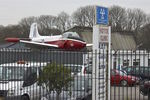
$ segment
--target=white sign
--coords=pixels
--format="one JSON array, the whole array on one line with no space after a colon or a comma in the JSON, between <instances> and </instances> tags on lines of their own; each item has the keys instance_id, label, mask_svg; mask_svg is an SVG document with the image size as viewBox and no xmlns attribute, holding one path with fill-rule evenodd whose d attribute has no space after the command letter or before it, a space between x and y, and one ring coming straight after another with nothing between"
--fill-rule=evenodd
<instances>
[{"instance_id":1,"label":"white sign","mask_svg":"<svg viewBox=\"0 0 150 100\"><path fill-rule=\"evenodd\" d=\"M109 41L109 37L108 39L109 33L109 27L105 26L100 26L99 31L100 32L99 35L99 42L102 43L108 43Z\"/></svg>"}]
</instances>

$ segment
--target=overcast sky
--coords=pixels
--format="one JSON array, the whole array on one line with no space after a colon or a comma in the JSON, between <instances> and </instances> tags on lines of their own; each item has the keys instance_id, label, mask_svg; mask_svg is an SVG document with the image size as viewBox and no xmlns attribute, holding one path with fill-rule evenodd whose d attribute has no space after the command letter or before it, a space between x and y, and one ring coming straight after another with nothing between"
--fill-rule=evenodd
<instances>
[{"instance_id":1,"label":"overcast sky","mask_svg":"<svg viewBox=\"0 0 150 100\"><path fill-rule=\"evenodd\" d=\"M91 5L97 5L102 6L109 7L113 5L118 5L122 7L129 8L139 8L141 9L148 14L150 14L150 0L0 0L0 25L6 25L13 24L17 24L20 19L26 17L32 16L47 15L57 15L61 12L63 11L69 14L70 15L78 8L82 6Z\"/></svg>"}]
</instances>

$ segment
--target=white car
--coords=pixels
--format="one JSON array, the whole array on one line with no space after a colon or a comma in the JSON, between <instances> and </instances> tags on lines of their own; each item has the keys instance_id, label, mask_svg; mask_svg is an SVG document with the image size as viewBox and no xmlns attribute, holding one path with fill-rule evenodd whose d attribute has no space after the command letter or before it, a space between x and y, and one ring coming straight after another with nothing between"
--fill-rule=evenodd
<instances>
[{"instance_id":1,"label":"white car","mask_svg":"<svg viewBox=\"0 0 150 100\"><path fill-rule=\"evenodd\" d=\"M73 75L83 75L92 74L92 67L91 66L87 64L88 65L84 65L72 64L64 64L64 66L70 68Z\"/></svg>"},{"instance_id":2,"label":"white car","mask_svg":"<svg viewBox=\"0 0 150 100\"><path fill-rule=\"evenodd\" d=\"M43 85L38 84L37 79L42 71L42 68L48 64L49 63L43 62L31 62L20 61L13 63L1 64L0 67L0 100L3 98L12 100L40 100L43 96L47 94L47 90L45 86ZM85 75L86 73L86 69L87 67L82 65L78 68L77 66L77 75Z\"/></svg>"},{"instance_id":3,"label":"white car","mask_svg":"<svg viewBox=\"0 0 150 100\"><path fill-rule=\"evenodd\" d=\"M39 74L40 70L42 67L47 65L47 63L43 62L29 62L19 61L19 62L3 64L0 65L0 91L1 97L0 95L0 100L3 98L12 100L40 100L40 99L45 92L46 94L46 89L42 86L37 84L37 78Z\"/></svg>"}]
</instances>

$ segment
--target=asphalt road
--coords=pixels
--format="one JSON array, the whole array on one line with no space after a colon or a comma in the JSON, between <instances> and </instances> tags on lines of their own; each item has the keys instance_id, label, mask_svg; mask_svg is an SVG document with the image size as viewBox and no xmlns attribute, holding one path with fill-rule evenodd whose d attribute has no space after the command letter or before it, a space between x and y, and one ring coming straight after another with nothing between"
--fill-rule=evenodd
<instances>
[{"instance_id":1,"label":"asphalt road","mask_svg":"<svg viewBox=\"0 0 150 100\"><path fill-rule=\"evenodd\" d=\"M144 96L140 93L138 84L137 86L129 87L114 86L111 87L111 100L148 100L148 96Z\"/></svg>"}]
</instances>

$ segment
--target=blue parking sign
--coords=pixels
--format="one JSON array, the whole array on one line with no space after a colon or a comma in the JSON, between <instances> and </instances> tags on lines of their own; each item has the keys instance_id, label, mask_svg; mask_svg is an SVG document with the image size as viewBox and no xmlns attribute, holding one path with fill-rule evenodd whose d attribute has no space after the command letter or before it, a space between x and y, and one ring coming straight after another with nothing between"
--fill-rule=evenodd
<instances>
[{"instance_id":1,"label":"blue parking sign","mask_svg":"<svg viewBox=\"0 0 150 100\"><path fill-rule=\"evenodd\" d=\"M102 24L107 25L108 23L108 8L104 7L96 6L96 24Z\"/></svg>"}]
</instances>

